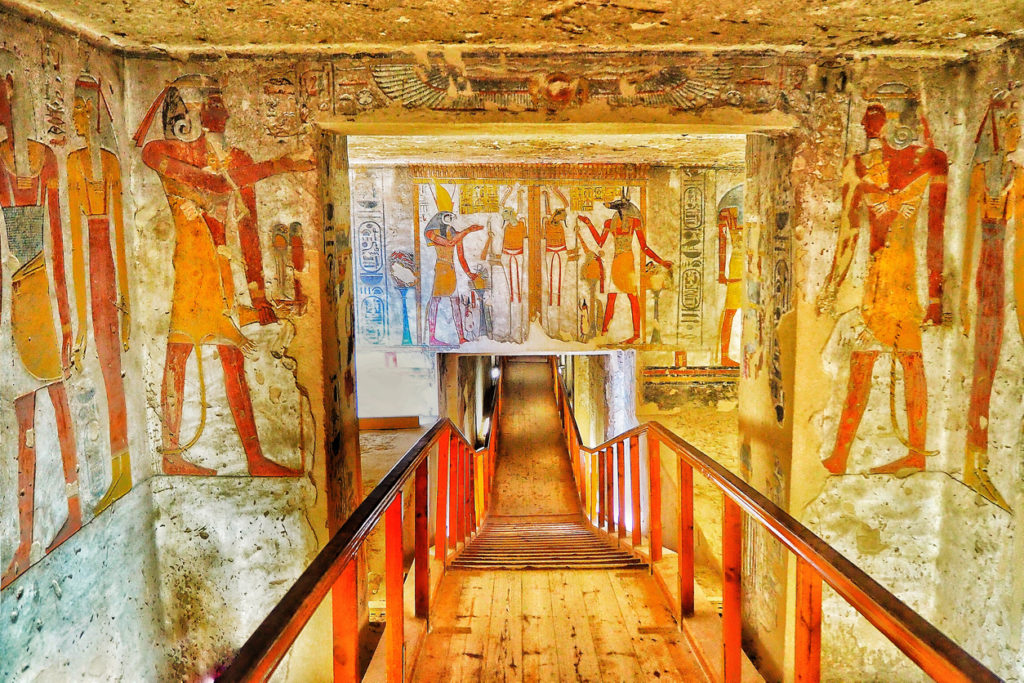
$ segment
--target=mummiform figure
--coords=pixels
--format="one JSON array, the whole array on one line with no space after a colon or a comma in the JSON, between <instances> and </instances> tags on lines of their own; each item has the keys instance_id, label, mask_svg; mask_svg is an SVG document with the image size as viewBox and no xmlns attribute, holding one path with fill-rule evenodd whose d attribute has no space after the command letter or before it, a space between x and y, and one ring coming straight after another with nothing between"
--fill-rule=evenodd
<instances>
[{"instance_id":1,"label":"mummiform figure","mask_svg":"<svg viewBox=\"0 0 1024 683\"><path fill-rule=\"evenodd\" d=\"M106 395L112 476L108 489L96 506L96 514L100 513L131 489L132 480L127 428L127 412L122 372L121 351L129 348L131 316L126 257L120 164L112 148L111 117L98 81L89 75L81 75L76 83L72 118L76 132L86 145L69 153L67 164L72 265L78 332L74 348L76 357L80 357L87 345L86 308L89 301L95 343ZM85 263L86 253L89 261L88 278ZM111 253L111 235L115 249Z\"/></svg>"},{"instance_id":2,"label":"mummiform figure","mask_svg":"<svg viewBox=\"0 0 1024 683\"><path fill-rule=\"evenodd\" d=\"M988 472L988 435L990 400L1002 345L1005 316L1005 285L1006 271L1004 252L1008 222L1014 222L1014 249L1011 275L1019 330L1024 336L1024 168L1013 159L1021 138L1020 106L1006 90L993 95L976 137L976 146L970 179L965 236L963 280L961 284L960 316L964 335L974 334L972 384L967 416L967 433L963 476L966 484L1000 507L1009 510L1008 503L992 482ZM970 305L972 295L975 300L974 314ZM973 262L977 245L977 266Z\"/></svg>"}]
</instances>

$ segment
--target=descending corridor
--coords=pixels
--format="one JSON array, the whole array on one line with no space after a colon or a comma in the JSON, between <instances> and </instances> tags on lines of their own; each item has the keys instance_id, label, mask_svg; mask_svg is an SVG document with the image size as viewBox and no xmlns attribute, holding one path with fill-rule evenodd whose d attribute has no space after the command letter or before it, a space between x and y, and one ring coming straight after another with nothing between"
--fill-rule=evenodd
<instances>
[{"instance_id":1,"label":"descending corridor","mask_svg":"<svg viewBox=\"0 0 1024 683\"><path fill-rule=\"evenodd\" d=\"M417 441L360 504L244 644L217 680L226 683L269 681L325 598L333 595L333 680L340 681L627 681L653 680L752 683L765 680L743 653L742 610L743 527L756 522L797 557L792 644L794 680L810 683L821 681L822 591L826 583L925 673L941 683L998 683L1001 679L864 572L742 480L658 422L643 423L594 446L583 445L570 397L551 360L503 359L503 373L491 405L495 426L480 448L447 416L438 420ZM716 611L694 582L693 475L698 471L722 491L722 607ZM385 632L368 666L360 666L358 555L371 531L382 524L385 538ZM664 493L678 503L676 552L664 547ZM407 519L412 525L414 561L406 574L403 525ZM677 471L678 489L662 485L662 464ZM407 486L411 485L411 510L403 511ZM650 531L640 533L645 511ZM647 481L642 483L641 463L647 464ZM430 471L437 473L431 498Z\"/></svg>"},{"instance_id":2,"label":"descending corridor","mask_svg":"<svg viewBox=\"0 0 1024 683\"><path fill-rule=\"evenodd\" d=\"M438 590L429 633L414 671L414 681L537 680L626 681L639 680L705 680L665 599L643 562L594 533L582 515L554 396L550 365L544 360L523 360L507 363L504 380L505 404L498 427L501 440L495 465L493 509L481 531L451 565Z\"/></svg>"}]
</instances>

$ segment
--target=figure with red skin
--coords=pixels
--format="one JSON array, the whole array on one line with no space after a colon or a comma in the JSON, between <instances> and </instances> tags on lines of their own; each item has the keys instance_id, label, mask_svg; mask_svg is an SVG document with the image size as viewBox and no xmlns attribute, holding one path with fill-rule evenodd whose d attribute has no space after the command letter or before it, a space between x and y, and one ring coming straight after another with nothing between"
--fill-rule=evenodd
<instances>
[{"instance_id":1,"label":"figure with red skin","mask_svg":"<svg viewBox=\"0 0 1024 683\"><path fill-rule=\"evenodd\" d=\"M167 474L190 475L214 475L216 471L191 463L182 456L190 444L182 445L180 436L186 364L190 355L204 345L215 345L223 367L228 401L247 459L251 476L296 476L302 472L279 465L263 456L244 370L244 356L254 354L256 347L240 328L255 321L264 326L278 320L277 312L266 296L258 230L255 186L260 180L283 173L313 170L314 161L295 154L257 163L245 151L225 145L224 136L229 115L216 80L195 75L179 77L152 105L134 139L141 147L158 110L162 111L164 138L144 145L142 160L160 175L177 231L173 261L175 278L161 400L163 428L163 471ZM241 304L235 292L226 250L228 229L237 231L252 306Z\"/></svg>"},{"instance_id":2,"label":"figure with red skin","mask_svg":"<svg viewBox=\"0 0 1024 683\"><path fill-rule=\"evenodd\" d=\"M643 222L639 208L625 195L610 202L606 202L604 206L615 211L613 217L605 221L603 230L599 232L588 217L578 214L577 219L586 225L599 248L603 247L609 237L613 238L614 254L611 266L611 280L617 291L608 292L601 334L606 334L614 315L614 306L618 292L626 293L630 304L633 335L621 343L632 344L640 339L639 280L634 262L633 241L634 235L643 253L665 269L672 269L672 263L659 257L647 244ZM577 241L581 237L577 228Z\"/></svg>"},{"instance_id":3,"label":"figure with red skin","mask_svg":"<svg viewBox=\"0 0 1024 683\"><path fill-rule=\"evenodd\" d=\"M947 163L946 155L931 145L900 145L891 141L905 139L908 131L923 129L927 139L927 125L919 117L916 100L905 95L888 108L879 102L869 105L862 120L869 150L851 157L844 170L842 191L843 207L835 257L817 304L820 312L831 309L852 262L856 245L861 236L868 238L869 265L860 312L863 328L859 336L859 348L851 352L849 381L833 454L822 463L833 474L844 474L853 441L867 405L874 363L883 352L891 356L891 382L895 382L897 362L903 369L908 437L901 436L895 413L895 388L890 386L890 411L893 428L908 450L907 456L871 469L871 473L905 475L925 470L927 411L927 392L922 353L922 325L942 323L942 275ZM929 306L923 310L918 300L915 231L920 210L927 211L927 259Z\"/></svg>"},{"instance_id":4,"label":"figure with red skin","mask_svg":"<svg viewBox=\"0 0 1024 683\"><path fill-rule=\"evenodd\" d=\"M973 331L973 366L970 401L967 412L967 434L963 475L965 483L991 502L1009 511L1009 504L993 483L988 472L988 446L990 401L1002 346L1006 311L1005 283L1008 278L1012 280L1018 329L1024 336L1024 169L1015 158L1021 138L1020 102L1011 98L1010 91L999 91L992 97L975 139L976 147L970 176L965 235L963 280L961 284L960 314L963 334L969 337ZM1008 224L1014 222L1014 251L1008 274L1004 255ZM974 315L969 305L973 293L977 299ZM973 262L977 244L977 266Z\"/></svg>"},{"instance_id":5,"label":"figure with red skin","mask_svg":"<svg viewBox=\"0 0 1024 683\"><path fill-rule=\"evenodd\" d=\"M20 540L14 555L0 579L0 588L5 588L28 568L33 543L36 463L35 424L36 394L45 388L53 407L66 487L68 516L46 550L48 554L75 533L82 525L76 446L71 421L71 414L64 382L73 369L80 370L79 358L72 358L72 322L66 283L57 158L47 145L23 137L17 126L25 121L15 113L25 111L24 92L16 92L14 74L20 70L9 53L0 53L4 59L0 76L0 180L0 209L3 215L12 271L11 278L11 335L22 366L36 383L33 389L16 397L13 402L18 428L18 500ZM59 337L53 325L50 280L51 275L60 325ZM47 231L50 239L50 259L44 247Z\"/></svg>"}]
</instances>

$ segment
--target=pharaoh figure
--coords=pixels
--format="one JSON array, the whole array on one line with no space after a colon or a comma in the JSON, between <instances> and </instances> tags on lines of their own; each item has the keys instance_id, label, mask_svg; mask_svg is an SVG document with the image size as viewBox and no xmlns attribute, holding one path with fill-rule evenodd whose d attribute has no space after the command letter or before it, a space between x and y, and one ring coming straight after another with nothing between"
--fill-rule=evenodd
<instances>
[{"instance_id":1,"label":"pharaoh figure","mask_svg":"<svg viewBox=\"0 0 1024 683\"><path fill-rule=\"evenodd\" d=\"M1015 250L1011 265L1018 326L1024 336L1024 169L1013 157L1019 146L1021 131L1019 102L1002 90L993 96L978 131L969 187L965 236L963 280L961 287L960 313L964 335L970 335L974 320L973 374L970 401L968 408L964 471L964 482L990 501L1009 511L1009 505L991 481L988 472L988 433L990 400L1002 344L1005 313L1004 291L1005 281L1004 248L1008 222L1013 219ZM971 276L976 243L978 243L978 261L972 288ZM972 316L970 305L972 293L976 298L976 314Z\"/></svg>"},{"instance_id":2,"label":"pharaoh figure","mask_svg":"<svg viewBox=\"0 0 1024 683\"><path fill-rule=\"evenodd\" d=\"M8 51L0 54L0 201L8 250L7 258L0 257L0 264L11 264L11 332L16 353L29 377L25 383L5 376L4 389L15 391L14 407L18 430L18 497L19 543L5 572L0 577L0 588L4 588L28 568L33 543L36 463L35 412L37 391L45 388L53 407L66 487L68 517L45 551L52 551L82 527L76 448L65 382L73 367L81 370L80 348L72 357L72 321L66 284L57 159L49 146L27 138L23 127L31 122L32 100L17 81L22 71L16 59ZM59 335L53 324L53 302L55 297L60 326ZM50 259L44 245L49 236Z\"/></svg>"},{"instance_id":3,"label":"pharaoh figure","mask_svg":"<svg viewBox=\"0 0 1024 683\"><path fill-rule=\"evenodd\" d=\"M455 257L468 278L473 281L475 276L471 271L465 256L463 241L468 234L484 229L479 225L474 225L462 231L456 230L453 225L455 218L453 203L449 194L440 184L436 184L437 202L438 211L428 222L425 228L425 237L429 245L436 250L433 287L428 307L429 343L435 346L447 346L436 338L436 321L439 305L443 298L447 298L451 304L452 317L458 336L460 345L467 342L463 325L463 315L457 293L457 277L455 267Z\"/></svg>"},{"instance_id":4,"label":"pharaoh figure","mask_svg":"<svg viewBox=\"0 0 1024 683\"><path fill-rule=\"evenodd\" d=\"M130 329L130 309L120 166L112 134L112 119L98 80L84 74L76 81L72 118L75 129L85 146L70 153L67 162L69 211L72 248L72 267L78 329L74 355L81 355L86 345L86 301L90 304L94 339L106 396L112 475L110 485L96 507L97 515L130 490L132 483L127 427L127 413L122 371L121 351L129 349ZM87 252L89 266L87 279L85 261Z\"/></svg>"},{"instance_id":5,"label":"pharaoh figure","mask_svg":"<svg viewBox=\"0 0 1024 683\"><path fill-rule=\"evenodd\" d=\"M630 304L633 335L621 343L628 344L634 343L640 339L639 279L637 273L633 248L634 235L639 244L641 252L665 269L672 269L672 263L659 257L647 244L642 216L638 207L629 199L628 192L624 189L622 196L605 203L606 207L615 211L614 215L604 223L603 231L599 232L588 217L580 215L576 218L587 226L598 247L603 247L609 236L613 239L613 258L611 266L611 281L615 290L608 293L601 333L606 335L614 315L617 293L626 293ZM577 241L581 237L577 227Z\"/></svg>"},{"instance_id":6,"label":"pharaoh figure","mask_svg":"<svg viewBox=\"0 0 1024 683\"><path fill-rule=\"evenodd\" d=\"M868 401L874 364L882 353L890 355L890 417L897 436L907 449L907 456L874 468L870 472L905 475L924 470L927 409L927 392L922 353L922 325L942 323L942 272L947 163L946 155L933 147L918 100L899 83L880 87L861 120L867 139L867 150L851 157L844 168L842 189L843 207L834 261L818 300L819 312L833 309L839 287L848 274L858 240L867 239L868 267L859 313L863 326L857 346L851 353L849 381L833 454L822 463L833 474L845 473L850 450ZM915 235L920 211L927 213L927 259L929 306L924 310L918 301ZM901 434L896 414L895 385L898 365L903 369L908 435ZM923 133L925 145L911 144Z\"/></svg>"},{"instance_id":7,"label":"pharaoh figure","mask_svg":"<svg viewBox=\"0 0 1024 683\"><path fill-rule=\"evenodd\" d=\"M726 287L725 299L720 328L720 366L738 368L740 364L729 355L732 338L733 321L742 304L743 240L743 206L742 187L736 187L729 191L723 198L719 205L718 218L718 282Z\"/></svg>"},{"instance_id":8,"label":"pharaoh figure","mask_svg":"<svg viewBox=\"0 0 1024 683\"><path fill-rule=\"evenodd\" d=\"M276 464L263 455L253 413L250 391L245 375L244 356L256 353L256 346L241 330L247 324L267 325L279 320L279 310L267 299L257 219L255 183L276 174L313 170L315 162L300 153L257 163L242 149L227 146L224 136L229 115L216 80L202 75L185 75L172 82L152 104L133 140L142 147L156 116L160 115L164 139L145 143L142 160L160 176L175 226L174 274L169 331L161 397L163 470L165 474L212 475L217 472L190 462L182 456L198 440L199 432L184 446L180 438L186 365L191 353L197 352L201 381L201 346L216 347L223 368L228 401L247 459L249 473L254 476L295 476L302 472ZM235 231L240 245L251 306L235 292L227 251L229 229ZM205 387L200 380L200 401L205 405Z\"/></svg>"}]
</instances>

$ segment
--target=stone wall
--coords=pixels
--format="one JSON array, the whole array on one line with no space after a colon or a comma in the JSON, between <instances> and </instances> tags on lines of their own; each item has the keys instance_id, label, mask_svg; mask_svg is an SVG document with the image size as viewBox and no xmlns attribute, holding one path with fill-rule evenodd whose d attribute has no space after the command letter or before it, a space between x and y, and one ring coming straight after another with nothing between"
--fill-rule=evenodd
<instances>
[{"instance_id":1,"label":"stone wall","mask_svg":"<svg viewBox=\"0 0 1024 683\"><path fill-rule=\"evenodd\" d=\"M323 541L326 516L316 489L327 488L335 525L358 494L358 466L346 466L339 454L352 454L355 378L350 317L354 263L349 257L347 156L334 145L321 157L321 174L334 178L334 189L323 190L311 163L310 122L673 122L696 130L760 131L750 142L749 176L771 190L758 199L745 198L747 275L741 352L741 456L749 461L750 480L1008 680L1021 680L1021 578L1013 576L1024 552L1017 532L1023 490L1020 484L1022 239L1017 236L1019 46L944 64L938 57L727 51L411 50L282 59L127 59L4 17L5 70L32 86L33 101L15 98L11 160L54 167L59 211L51 212L41 248L33 228L41 219L31 211L5 213L0 565L37 563L62 524L76 482L85 528L0 594L5 614L17 611L21 639L3 663L20 676L49 662L50 634L79 632L100 607L73 574L55 573L75 546L132 575L124 582L98 564L82 573L128 592L117 604L139 605L132 617L143 625L128 635L162 643L169 599L151 601L183 546L205 556L203 533L225 545L242 533L208 510L248 484L270 508L286 505L287 530L253 532L298 543L297 566ZM81 222L82 241L76 246L70 153L84 145L73 124L75 83L93 106L88 128L121 166L126 267L106 265L100 223ZM825 670L836 679L915 678L832 598L826 598ZM172 139L187 147L198 123L188 105L210 99L215 77L230 117L223 143L253 156L204 154L199 168L231 168L232 182L205 187L197 176L173 181ZM299 474L272 480L253 478L229 401L239 408L243 373L264 455ZM792 618L790 608L748 610L747 632L780 677L787 651L761 617L775 612L774 629ZM136 671L166 675L165 656L128 654L127 640L89 628L110 661L131 661ZM35 450L34 544L19 554L28 466L18 468L18 451ZM236 646L217 637L214 624L183 649L195 667L216 663ZM121 384L126 397L127 451L116 443L110 406ZM150 536L139 520L189 510L189 522ZM65 455L74 441L74 465L63 468L54 406L65 387ZM130 470L134 489L95 518L106 490ZM219 474L168 475L164 456L178 456ZM213 337L196 321L231 310L233 327ZM154 104L153 124L139 151L129 139ZM747 539L755 561L773 563L778 554L766 544ZM14 204L40 204L28 182ZM184 377L184 389L167 392L163 377ZM54 248L54 215L69 236ZM167 84L177 82L177 97L156 102ZM263 590L254 559L245 580ZM789 593L778 573L773 588L780 601ZM198 358L203 357L205 400L200 400ZM69 669L93 671L81 660L64 660ZM213 287L174 283L212 277ZM42 271L25 266L42 252ZM19 144L32 137L52 149Z\"/></svg>"},{"instance_id":2,"label":"stone wall","mask_svg":"<svg viewBox=\"0 0 1024 683\"><path fill-rule=\"evenodd\" d=\"M798 148L792 168L806 179L795 191L795 257L796 377L790 507L829 542L1007 680L1020 680L1020 609L1014 581L997 578L999 569L1019 564L1021 409L1021 355L1019 279L1020 252L1007 249L1017 222L1013 189L1023 176L1017 169L1016 130L1021 94L1012 84L1021 72L1012 49L968 64L924 71L880 65L860 76L861 86L849 93L849 116L822 129L822 149ZM913 681L917 674L896 665L904 659L881 645L872 628L834 600L827 599L826 653L836 680L879 674Z\"/></svg>"},{"instance_id":3,"label":"stone wall","mask_svg":"<svg viewBox=\"0 0 1024 683\"><path fill-rule=\"evenodd\" d=\"M317 133L307 124L285 130L232 78L203 69L123 57L4 15L1 20L5 175L0 355L5 370L0 405L0 502L4 613L15 615L3 638L0 677L191 678L213 672L230 657L327 539L324 377L321 301L324 236L314 155ZM301 642L281 674L307 680L312 651ZM201 120L198 104L221 93L223 109L208 107Z\"/></svg>"}]
</instances>

